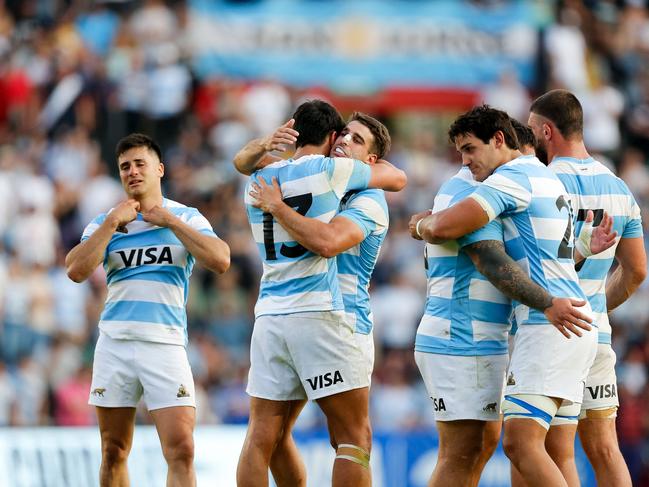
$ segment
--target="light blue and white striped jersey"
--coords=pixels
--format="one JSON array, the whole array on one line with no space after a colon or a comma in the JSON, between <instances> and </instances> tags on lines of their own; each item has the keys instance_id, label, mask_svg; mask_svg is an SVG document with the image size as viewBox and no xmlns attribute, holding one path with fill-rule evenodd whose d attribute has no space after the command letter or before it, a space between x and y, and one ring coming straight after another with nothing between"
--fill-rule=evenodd
<instances>
[{"instance_id":1,"label":"light blue and white striped jersey","mask_svg":"<svg viewBox=\"0 0 649 487\"><path fill-rule=\"evenodd\" d=\"M585 300L586 296L580 287L573 259L573 229L572 210L566 189L556 175L534 156L522 156L498 167L476 190L470 197L476 199L488 214L490 220L498 216L502 217L507 253L530 275L531 279L556 297L566 297ZM548 320L542 312L530 308L520 303L514 302L517 326L532 324L547 324ZM590 314L590 307L587 303L582 312Z\"/></svg>"},{"instance_id":2,"label":"light blue and white striped jersey","mask_svg":"<svg viewBox=\"0 0 649 487\"><path fill-rule=\"evenodd\" d=\"M148 341L161 343L187 345L187 322L185 305L187 300L188 284L195 260L182 243L170 229L157 226L143 220L142 215L138 213L137 219L125 225L128 233L115 232L110 240L105 253L103 265L106 272L108 292L104 309L99 322L99 329L112 338ZM163 206L189 226L206 235L216 236L209 222L199 211L168 199L163 199ZM87 240L104 221L108 214L104 213L95 218L84 230L81 240Z\"/></svg>"},{"instance_id":3,"label":"light blue and white striped jersey","mask_svg":"<svg viewBox=\"0 0 649 487\"><path fill-rule=\"evenodd\" d=\"M498 291L475 267L472 261L461 249L469 244L485 240L503 241L503 230L501 221L497 218L478 230L456 241L450 241L440 245L427 243L425 249L425 263L427 279L427 296L425 312L416 333L415 351L440 354L470 356L504 354L508 353L509 316L512 310L510 300ZM462 168L456 175L442 185L434 201L433 213L439 212L464 199L478 187L479 183L474 181L468 168Z\"/></svg>"},{"instance_id":4,"label":"light blue and white striped jersey","mask_svg":"<svg viewBox=\"0 0 649 487\"><path fill-rule=\"evenodd\" d=\"M575 218L575 236L580 232L588 210L592 210L595 215L594 225L598 225L605 210L613 219L613 228L621 238L639 238L643 237L640 209L626 184L601 163L591 158L581 160L567 157L559 157L554 159L549 166L557 175L569 193ZM577 267L581 286L587 296L593 311L593 316L599 328L599 343L611 344L611 329L607 312L605 288L607 275L614 261L618 240L613 247L601 253L590 257Z\"/></svg>"},{"instance_id":5,"label":"light blue and white striped jersey","mask_svg":"<svg viewBox=\"0 0 649 487\"><path fill-rule=\"evenodd\" d=\"M344 310L337 274L336 259L324 258L309 251L294 240L283 227L276 222L272 215L252 206L253 200L249 193L250 184L262 176L269 185L273 177L277 177L285 203L298 211L302 215L328 223L336 214L341 200L348 191L358 189L367 189L371 173L370 166L362 162L346 158L332 158L319 155L309 155L298 159L279 161L255 172L251 177L245 192L245 200L248 217L263 263L263 273L260 284L259 296L255 309L255 315L279 315L310 311Z\"/></svg>"},{"instance_id":6,"label":"light blue and white striped jersey","mask_svg":"<svg viewBox=\"0 0 649 487\"><path fill-rule=\"evenodd\" d=\"M362 242L337 256L338 276L345 310L349 323L354 326L356 333L369 334L373 327L373 319L370 307L369 296L369 290L370 280L383 242L387 233L389 222L388 208L383 191L378 189L370 189L362 191L352 191L346 194L341 202L340 212L336 216L342 216L354 222L362 231L365 238Z\"/></svg>"}]
</instances>

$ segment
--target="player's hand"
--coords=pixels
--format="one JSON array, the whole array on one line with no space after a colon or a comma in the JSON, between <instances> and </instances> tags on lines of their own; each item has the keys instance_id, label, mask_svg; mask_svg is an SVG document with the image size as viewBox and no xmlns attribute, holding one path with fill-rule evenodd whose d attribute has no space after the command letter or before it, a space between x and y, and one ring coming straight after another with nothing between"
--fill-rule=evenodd
<instances>
[{"instance_id":1,"label":"player's hand","mask_svg":"<svg viewBox=\"0 0 649 487\"><path fill-rule=\"evenodd\" d=\"M165 208L156 205L147 211L143 211L142 216L144 220L154 225L161 227L168 227L171 221L174 216L170 211Z\"/></svg>"},{"instance_id":2,"label":"player's hand","mask_svg":"<svg viewBox=\"0 0 649 487\"><path fill-rule=\"evenodd\" d=\"M295 143L299 134L296 130L292 129L296 120L291 119L281 126L271 135L266 137L263 142L263 146L267 152L276 151L281 152L285 152L287 148Z\"/></svg>"},{"instance_id":3,"label":"player's hand","mask_svg":"<svg viewBox=\"0 0 649 487\"><path fill-rule=\"evenodd\" d=\"M546 317L567 339L571 338L571 333L580 337L583 335L580 329L590 331L591 327L592 318L577 309L585 305L586 301L568 298L555 298L552 299L552 305L544 311Z\"/></svg>"},{"instance_id":4,"label":"player's hand","mask_svg":"<svg viewBox=\"0 0 649 487\"><path fill-rule=\"evenodd\" d=\"M266 183L263 177L258 177L258 183L251 183L251 187L249 194L255 201L251 204L255 207L258 208L267 213L273 213L279 206L283 204L283 198L279 184L276 177L272 177L271 186Z\"/></svg>"},{"instance_id":5,"label":"player's hand","mask_svg":"<svg viewBox=\"0 0 649 487\"><path fill-rule=\"evenodd\" d=\"M615 244L617 235L618 235L616 231L612 231L613 227L613 218L608 215L605 211L602 220L598 226L593 228L590 243L590 250L593 255L598 254L606 250ZM593 211L589 209L585 223L593 220Z\"/></svg>"},{"instance_id":6,"label":"player's hand","mask_svg":"<svg viewBox=\"0 0 649 487\"><path fill-rule=\"evenodd\" d=\"M123 228L129 223L137 218L137 213L140 208L140 203L133 199L129 199L122 202L118 205L109 213L108 218L111 218L115 222L118 229Z\"/></svg>"},{"instance_id":7,"label":"player's hand","mask_svg":"<svg viewBox=\"0 0 649 487\"><path fill-rule=\"evenodd\" d=\"M412 237L417 240L423 240L421 236L417 232L417 223L421 220L432 214L432 210L426 210L416 214L412 216L409 222L409 230ZM421 224L420 229L421 231Z\"/></svg>"}]
</instances>

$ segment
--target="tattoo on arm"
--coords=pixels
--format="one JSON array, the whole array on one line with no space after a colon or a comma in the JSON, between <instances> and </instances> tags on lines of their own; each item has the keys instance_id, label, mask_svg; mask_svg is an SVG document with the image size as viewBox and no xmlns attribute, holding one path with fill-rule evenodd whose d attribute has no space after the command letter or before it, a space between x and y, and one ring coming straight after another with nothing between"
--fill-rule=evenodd
<instances>
[{"instance_id":1,"label":"tattoo on arm","mask_svg":"<svg viewBox=\"0 0 649 487\"><path fill-rule=\"evenodd\" d=\"M542 311L551 306L553 297L543 288L534 282L526 273L505 251L503 243L495 240L488 240L474 243L462 248L472 260L478 271L482 274L500 291L508 297L532 308Z\"/></svg>"}]
</instances>

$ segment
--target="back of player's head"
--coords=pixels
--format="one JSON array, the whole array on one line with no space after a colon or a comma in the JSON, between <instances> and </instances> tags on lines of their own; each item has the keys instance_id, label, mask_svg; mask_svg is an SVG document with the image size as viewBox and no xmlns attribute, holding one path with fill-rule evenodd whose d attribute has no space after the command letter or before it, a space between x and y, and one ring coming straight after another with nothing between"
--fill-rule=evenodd
<instances>
[{"instance_id":1,"label":"back of player's head","mask_svg":"<svg viewBox=\"0 0 649 487\"><path fill-rule=\"evenodd\" d=\"M516 133L517 139L519 143L519 148L528 147L535 147L536 141L534 134L531 128L517 120L518 119L511 118L511 123Z\"/></svg>"},{"instance_id":2,"label":"back of player's head","mask_svg":"<svg viewBox=\"0 0 649 487\"><path fill-rule=\"evenodd\" d=\"M511 123L509 115L505 112L491 107L488 105L481 105L474 108L458 117L450 126L448 133L451 142L455 143L455 139L459 136L468 135L472 134L486 144L493 138L497 131L503 132L505 142L508 147L512 149L518 149L519 145L514 128Z\"/></svg>"},{"instance_id":3,"label":"back of player's head","mask_svg":"<svg viewBox=\"0 0 649 487\"><path fill-rule=\"evenodd\" d=\"M530 107L530 111L547 119L555 125L564 138L579 137L583 137L583 112L581 104L575 95L566 90L561 89L557 89L548 92L542 95L535 100Z\"/></svg>"},{"instance_id":4,"label":"back of player's head","mask_svg":"<svg viewBox=\"0 0 649 487\"><path fill-rule=\"evenodd\" d=\"M137 133L133 133L124 137L117 143L116 150L116 155L118 159L122 154L131 149L141 147L145 147L156 154L160 162L162 162L162 153L158 144L151 138L145 134Z\"/></svg>"},{"instance_id":5,"label":"back of player's head","mask_svg":"<svg viewBox=\"0 0 649 487\"><path fill-rule=\"evenodd\" d=\"M391 138L388 129L378 120L362 112L354 112L349 118L348 123L352 121L357 121L367 127L373 135L374 140L370 150L371 153L376 154L379 159L383 158L389 151L391 146Z\"/></svg>"},{"instance_id":6,"label":"back of player's head","mask_svg":"<svg viewBox=\"0 0 649 487\"><path fill-rule=\"evenodd\" d=\"M340 114L333 106L326 102L321 100L310 100L301 104L296 110L292 118L295 119L294 129L299 132L296 143L297 148L309 145L321 146L332 132L340 132L344 127L344 122Z\"/></svg>"}]
</instances>

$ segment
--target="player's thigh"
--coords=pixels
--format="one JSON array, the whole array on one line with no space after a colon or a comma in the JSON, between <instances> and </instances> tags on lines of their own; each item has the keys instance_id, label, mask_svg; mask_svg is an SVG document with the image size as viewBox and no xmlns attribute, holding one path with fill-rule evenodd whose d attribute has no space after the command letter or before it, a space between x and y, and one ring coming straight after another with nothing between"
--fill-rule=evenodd
<instances>
[{"instance_id":1,"label":"player's thigh","mask_svg":"<svg viewBox=\"0 0 649 487\"><path fill-rule=\"evenodd\" d=\"M305 392L310 400L315 400L355 389L365 388L369 387L368 359L356 340L353 328L347 321L343 312L334 311L330 312L314 312L294 314L286 317L284 321L286 341L290 355Z\"/></svg>"},{"instance_id":2,"label":"player's thigh","mask_svg":"<svg viewBox=\"0 0 649 487\"><path fill-rule=\"evenodd\" d=\"M193 433L195 425L195 408L190 406L179 406L175 407L168 407L154 410L149 412L155 425L159 436L163 451L167 451L167 449L181 446L188 449L193 449Z\"/></svg>"},{"instance_id":3,"label":"player's thigh","mask_svg":"<svg viewBox=\"0 0 649 487\"><path fill-rule=\"evenodd\" d=\"M437 425L440 447L440 454L455 457L463 457L467 456L476 457L480 454L483 444L483 439L486 429L487 424L491 422L476 420L456 420L452 421L437 421ZM498 424L500 422L493 422Z\"/></svg>"},{"instance_id":4,"label":"player's thigh","mask_svg":"<svg viewBox=\"0 0 649 487\"><path fill-rule=\"evenodd\" d=\"M589 450L598 451L608 449L619 449L618 445L616 427L614 418L599 418L595 419L585 418L579 420L578 427L578 431L583 448L588 452Z\"/></svg>"},{"instance_id":5,"label":"player's thigh","mask_svg":"<svg viewBox=\"0 0 649 487\"><path fill-rule=\"evenodd\" d=\"M250 409L247 436L247 441L270 448L273 448L282 435L285 427L291 418L294 422L301 410L300 405L304 401L278 401L255 397L251 397L250 402Z\"/></svg>"},{"instance_id":6,"label":"player's thigh","mask_svg":"<svg viewBox=\"0 0 649 487\"><path fill-rule=\"evenodd\" d=\"M324 397L317 399L317 403L322 410L326 417L330 432L337 442L346 442L344 438L350 435L357 436L362 436L371 433L369 418L369 387L364 387Z\"/></svg>"},{"instance_id":7,"label":"player's thigh","mask_svg":"<svg viewBox=\"0 0 649 487\"><path fill-rule=\"evenodd\" d=\"M96 410L102 445L103 449L110 448L116 448L129 452L132 444L135 422L135 417L136 409L131 407L101 407L97 406Z\"/></svg>"}]
</instances>

